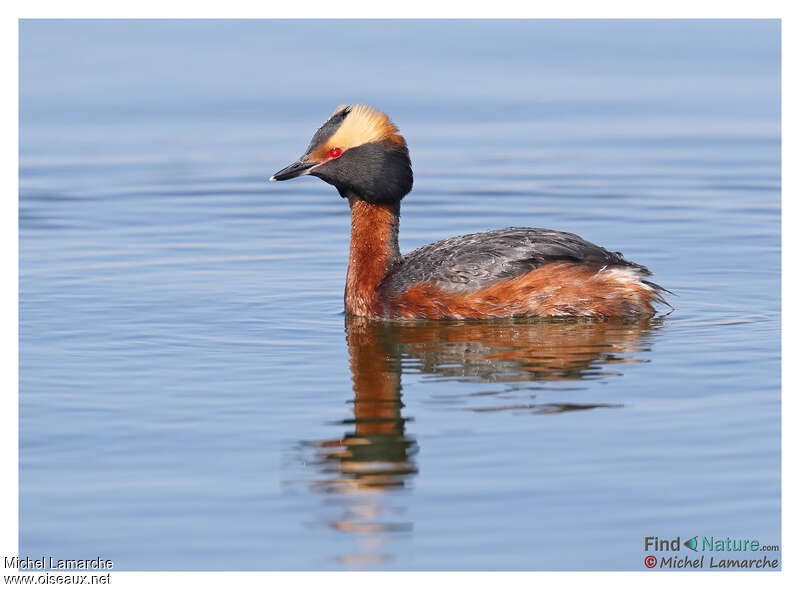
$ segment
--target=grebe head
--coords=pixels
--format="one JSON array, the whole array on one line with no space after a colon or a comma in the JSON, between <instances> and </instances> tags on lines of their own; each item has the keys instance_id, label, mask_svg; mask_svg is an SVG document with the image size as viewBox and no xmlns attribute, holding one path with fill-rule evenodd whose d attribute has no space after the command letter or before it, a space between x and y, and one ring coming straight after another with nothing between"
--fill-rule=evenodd
<instances>
[{"instance_id":1,"label":"grebe head","mask_svg":"<svg viewBox=\"0 0 800 590\"><path fill-rule=\"evenodd\" d=\"M412 189L413 177L407 146L404 138L397 133L398 129L385 114L365 104L339 106L327 121L316 131L306 151L297 161L274 174L269 180L286 180L305 175L313 175L336 187L342 197L355 196L372 203L397 203Z\"/></svg>"}]
</instances>

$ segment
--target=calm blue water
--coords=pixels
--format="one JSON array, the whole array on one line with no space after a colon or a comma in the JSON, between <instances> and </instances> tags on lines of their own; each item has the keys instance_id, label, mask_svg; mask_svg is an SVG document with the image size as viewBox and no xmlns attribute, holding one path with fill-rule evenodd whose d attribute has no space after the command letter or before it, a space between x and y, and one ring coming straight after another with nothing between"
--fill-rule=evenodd
<instances>
[{"instance_id":1,"label":"calm blue water","mask_svg":"<svg viewBox=\"0 0 800 590\"><path fill-rule=\"evenodd\" d=\"M20 32L20 306L21 316L20 555L112 559L121 570L356 569L643 569L643 537L730 536L780 544L780 29L777 21L573 22L22 21ZM652 268L658 282L675 292L673 314L642 323L571 323L373 324L347 320L341 311L349 228L348 208L333 188L314 178L268 185L268 176L300 155L314 130L343 102L367 102L389 113L409 141L416 187L404 202L400 239L403 251L449 236L518 224L572 231Z\"/></svg>"}]
</instances>

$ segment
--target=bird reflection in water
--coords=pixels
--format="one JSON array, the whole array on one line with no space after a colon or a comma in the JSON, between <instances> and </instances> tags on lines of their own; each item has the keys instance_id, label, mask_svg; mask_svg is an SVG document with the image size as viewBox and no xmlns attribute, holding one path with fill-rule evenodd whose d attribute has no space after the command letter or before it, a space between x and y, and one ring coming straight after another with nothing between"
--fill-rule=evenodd
<instances>
[{"instance_id":1,"label":"bird reflection in water","mask_svg":"<svg viewBox=\"0 0 800 590\"><path fill-rule=\"evenodd\" d=\"M390 504L389 499L398 496L387 492L408 488L417 470L415 458L418 443L405 431L409 417L403 415L401 373L419 373L430 379L502 384L502 390L459 393L453 402L456 406L477 412L509 411L543 414L621 406L611 403L582 403L568 399L536 401L536 390L568 396L575 387L559 387L557 383L621 375L620 371L610 371L606 365L643 362L642 355L649 351L649 336L660 320L620 321L561 321L433 322L415 323L383 322L348 316L345 324L354 392L352 417L341 422L349 428L341 439L314 442L314 464L324 475L314 483L314 489L328 495L343 512L327 524L334 529L358 534L359 551L338 557L344 565L357 568L384 563L391 557L379 552L391 535L410 532L413 524L404 519L406 509ZM524 390L524 401L475 405L470 401L517 396Z\"/></svg>"}]
</instances>

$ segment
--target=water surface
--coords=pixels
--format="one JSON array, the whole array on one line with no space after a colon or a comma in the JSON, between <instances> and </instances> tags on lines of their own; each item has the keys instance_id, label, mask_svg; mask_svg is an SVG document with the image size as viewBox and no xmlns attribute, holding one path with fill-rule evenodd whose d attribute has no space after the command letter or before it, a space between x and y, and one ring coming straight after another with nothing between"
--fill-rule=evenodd
<instances>
[{"instance_id":1,"label":"water surface","mask_svg":"<svg viewBox=\"0 0 800 590\"><path fill-rule=\"evenodd\" d=\"M643 536L732 536L780 544L780 101L780 33L777 21L565 22L22 21L20 32L20 304L21 317L20 554L110 558L120 570L297 569L642 569ZM344 318L341 305L350 226L346 202L317 178L267 185L268 176L301 155L313 131L340 103L364 101L388 112L409 140L416 188L404 201L400 240L404 252L444 237L518 224L571 231L648 266L673 295L674 313L642 322L470 322L390 324Z\"/></svg>"}]
</instances>

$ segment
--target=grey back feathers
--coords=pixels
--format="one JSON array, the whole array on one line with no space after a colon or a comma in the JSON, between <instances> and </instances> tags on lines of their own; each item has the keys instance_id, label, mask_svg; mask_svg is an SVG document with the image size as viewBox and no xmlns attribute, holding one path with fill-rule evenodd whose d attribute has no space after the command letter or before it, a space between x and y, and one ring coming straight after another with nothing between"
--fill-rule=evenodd
<instances>
[{"instance_id":1,"label":"grey back feathers","mask_svg":"<svg viewBox=\"0 0 800 590\"><path fill-rule=\"evenodd\" d=\"M652 274L644 267L624 259L620 253L610 251L591 243L572 233L536 228L512 228L459 236L432 243L413 251L394 267L381 283L381 287L391 292L403 292L415 284L426 283L449 291L462 292L472 291L486 287L498 282L516 278L546 264L556 262L572 262L591 266L600 269L604 267L623 267L634 269L643 276Z\"/></svg>"}]
</instances>

